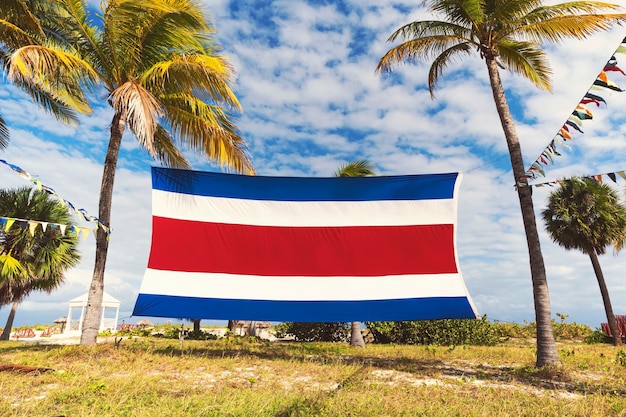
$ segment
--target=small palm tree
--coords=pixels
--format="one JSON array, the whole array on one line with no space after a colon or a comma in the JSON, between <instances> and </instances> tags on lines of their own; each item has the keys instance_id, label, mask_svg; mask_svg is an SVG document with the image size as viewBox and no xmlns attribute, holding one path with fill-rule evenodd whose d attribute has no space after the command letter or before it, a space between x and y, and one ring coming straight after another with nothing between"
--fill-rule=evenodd
<instances>
[{"instance_id":1,"label":"small palm tree","mask_svg":"<svg viewBox=\"0 0 626 417\"><path fill-rule=\"evenodd\" d=\"M87 6L87 2L72 0L55 0L60 8L56 13L39 17L55 24L69 45L76 47L80 56L90 63L106 93L106 100L114 111L110 126L110 135L104 166L101 186L98 217L102 224L109 226L115 173L123 134L128 129L151 156L166 166L187 169L191 166L179 146L198 153L209 159L238 172L253 174L254 170L248 158L244 141L238 134L231 111L240 111L240 105L230 86L234 77L233 69L221 53L199 2L194 0L102 0L101 13L96 16ZM109 242L107 229L99 228L96 239L96 258L80 344L91 345L96 343L104 282L104 274Z\"/></svg>"},{"instance_id":2,"label":"small palm tree","mask_svg":"<svg viewBox=\"0 0 626 417\"><path fill-rule=\"evenodd\" d=\"M56 42L54 28L39 19L36 15L48 15L55 9L56 2L48 0L4 0L0 9L0 67L5 76L30 96L34 101L65 124L76 125L78 120L76 111L87 114L92 112L80 86L83 81L90 82L94 80L95 73L88 64L78 57L74 49ZM0 148L6 147L9 142L9 130L4 119L0 115Z\"/></svg>"},{"instance_id":3,"label":"small palm tree","mask_svg":"<svg viewBox=\"0 0 626 417\"><path fill-rule=\"evenodd\" d=\"M501 81L499 69L507 69L528 79L539 88L550 90L551 70L541 44L545 42L557 43L567 38L584 39L591 34L611 28L612 24L622 24L626 19L626 14L605 14L601 12L619 10L619 5L590 1L578 1L554 5L544 6L542 0L423 0L431 12L441 15L443 20L416 21L402 26L389 37L389 41L403 40L400 44L389 50L378 63L377 71L388 72L398 64L417 61L431 62L428 78L428 85L432 97L438 81L445 68L457 59L475 53L485 62L496 107L501 123L508 148L516 187L520 203L529 254L537 328L537 367L559 363L551 322L550 303L544 262L537 229L531 192L527 179L519 140Z\"/></svg>"},{"instance_id":4,"label":"small palm tree","mask_svg":"<svg viewBox=\"0 0 626 417\"><path fill-rule=\"evenodd\" d=\"M573 249L579 250L589 256L599 285L614 345L621 345L622 341L620 336L603 273L597 256L605 253L607 247L613 245L615 241L622 239L626 230L626 209L620 202L616 192L609 186L590 179L573 178L562 182L559 188L550 194L547 208L541 212L548 232L553 241L568 250Z\"/></svg>"},{"instance_id":5,"label":"small palm tree","mask_svg":"<svg viewBox=\"0 0 626 417\"><path fill-rule=\"evenodd\" d=\"M0 305L12 304L12 309L0 340L8 340L18 304L34 290L51 291L63 283L65 271L77 264L80 258L78 251L78 237L69 231L74 224L67 207L54 200L44 191L34 191L27 187L14 190L0 190L0 216L8 218L19 219L9 227L0 228ZM23 220L37 221L41 223L32 232ZM66 225L68 232L64 233L58 225Z\"/></svg>"},{"instance_id":6,"label":"small palm tree","mask_svg":"<svg viewBox=\"0 0 626 417\"><path fill-rule=\"evenodd\" d=\"M373 164L369 161L365 159L354 161L343 164L334 174L335 177L361 177L372 176L376 175Z\"/></svg>"},{"instance_id":7,"label":"small palm tree","mask_svg":"<svg viewBox=\"0 0 626 417\"><path fill-rule=\"evenodd\" d=\"M367 159L363 159L355 161L349 162L341 166L335 173L335 177L358 177L373 176L375 175L374 166ZM360 347L364 347L365 343L361 331L360 322L352 322L351 327L351 346Z\"/></svg>"}]
</instances>

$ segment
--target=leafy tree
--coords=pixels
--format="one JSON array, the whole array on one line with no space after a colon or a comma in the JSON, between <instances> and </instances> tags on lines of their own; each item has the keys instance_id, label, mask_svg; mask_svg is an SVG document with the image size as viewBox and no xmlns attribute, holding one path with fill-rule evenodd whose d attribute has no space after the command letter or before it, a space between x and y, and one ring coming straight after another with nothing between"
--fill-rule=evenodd
<instances>
[{"instance_id":1,"label":"leafy tree","mask_svg":"<svg viewBox=\"0 0 626 417\"><path fill-rule=\"evenodd\" d=\"M292 334L296 341L311 342L315 341L330 342L346 342L348 328L347 323L339 322L283 322L276 326L276 333L277 337L284 337Z\"/></svg>"},{"instance_id":2,"label":"leafy tree","mask_svg":"<svg viewBox=\"0 0 626 417\"><path fill-rule=\"evenodd\" d=\"M55 2L48 0L4 0L0 9L0 67L3 74L26 93L38 104L62 122L73 125L77 124L77 111L86 114L91 113L91 109L84 96L80 83L93 81L95 74L89 65L79 58L73 48L57 43L53 29L45 24L36 16L49 14L56 6ZM9 131L5 121L0 114L0 149L9 145Z\"/></svg>"},{"instance_id":3,"label":"leafy tree","mask_svg":"<svg viewBox=\"0 0 626 417\"><path fill-rule=\"evenodd\" d=\"M230 86L235 72L221 53L199 2L192 0L118 0L102 1L100 14L92 13L85 2L73 0L55 0L61 7L55 14L45 16L46 21L58 28L68 45L72 45L97 73L97 78L106 91L107 101L114 110L110 126L110 136L104 164L99 204L99 221L107 227L98 229L96 241L96 258L80 344L91 345L96 342L103 290L114 179L122 137L127 128L150 155L166 166L187 169L191 167L179 146L202 155L238 172L253 174L254 170L247 156L245 143L238 133L232 114L226 109L239 110L240 105Z\"/></svg>"},{"instance_id":4,"label":"leafy tree","mask_svg":"<svg viewBox=\"0 0 626 417\"><path fill-rule=\"evenodd\" d=\"M622 24L626 18L626 14L603 14L620 9L618 5L589 1L579 1L547 6L540 0L424 0L431 13L440 15L443 20L416 21L402 26L389 37L390 42L401 40L400 44L390 49L380 60L376 71L385 73L403 62L431 62L428 78L428 85L432 98L438 81L446 67L463 56L475 53L485 62L496 107L505 136L520 204L529 254L537 327L537 367L556 364L559 360L551 324L550 302L544 263L540 245L530 188L527 181L519 140L501 80L499 69L507 69L528 79L539 88L549 91L551 71L546 56L540 44L546 42L557 43L567 38L583 39L594 33L608 29L614 24Z\"/></svg>"},{"instance_id":5,"label":"leafy tree","mask_svg":"<svg viewBox=\"0 0 626 417\"><path fill-rule=\"evenodd\" d=\"M497 326L487 320L485 315L479 320L451 319L387 322L370 322L366 323L373 336L375 343L390 343L436 345L448 346L453 345L477 345L492 346L498 344L501 340Z\"/></svg>"},{"instance_id":6,"label":"leafy tree","mask_svg":"<svg viewBox=\"0 0 626 417\"><path fill-rule=\"evenodd\" d=\"M18 304L34 290L51 291L63 283L65 271L76 265L80 258L77 247L78 243L78 236L70 231L74 224L67 208L51 198L46 192L34 190L26 187L13 190L0 190L0 216L6 218L30 220L42 223L32 230L22 221L16 221L11 224L9 219L4 221L0 230L0 305L12 304L12 308L0 340L8 340ZM63 225L67 227L64 233L58 225Z\"/></svg>"},{"instance_id":7,"label":"leafy tree","mask_svg":"<svg viewBox=\"0 0 626 417\"><path fill-rule=\"evenodd\" d=\"M622 342L603 273L597 256L605 253L607 247L613 245L615 241L622 240L626 229L626 209L620 202L616 192L609 186L587 178L574 178L570 180L564 180L559 188L550 194L547 208L541 212L548 232L553 241L568 250L573 249L579 250L589 256L599 285L609 326L612 334L614 345L622 345Z\"/></svg>"},{"instance_id":8,"label":"leafy tree","mask_svg":"<svg viewBox=\"0 0 626 417\"><path fill-rule=\"evenodd\" d=\"M338 177L358 177L371 176L375 175L374 167L368 160L362 159L355 161L349 162L343 165L336 171L335 176ZM351 322L351 346L360 347L364 347L365 343L362 334L360 324L359 322Z\"/></svg>"}]
</instances>

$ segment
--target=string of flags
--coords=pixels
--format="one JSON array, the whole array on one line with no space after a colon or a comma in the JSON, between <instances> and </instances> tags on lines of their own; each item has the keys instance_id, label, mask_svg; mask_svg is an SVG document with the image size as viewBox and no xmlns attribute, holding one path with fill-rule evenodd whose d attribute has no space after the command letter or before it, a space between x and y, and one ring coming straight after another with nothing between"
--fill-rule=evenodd
<instances>
[{"instance_id":1,"label":"string of flags","mask_svg":"<svg viewBox=\"0 0 626 417\"><path fill-rule=\"evenodd\" d=\"M622 170L620 171L610 172L599 174L577 177L582 178L592 179L600 183L604 183L604 177L608 177L612 181L617 184L617 178L619 177L626 181L626 170ZM569 180L565 179L559 179L540 183L532 184L528 185L532 187L536 187L551 186L560 185Z\"/></svg>"},{"instance_id":2,"label":"string of flags","mask_svg":"<svg viewBox=\"0 0 626 417\"><path fill-rule=\"evenodd\" d=\"M5 231L7 231L15 224L19 225L24 230L28 229L31 236L33 236L38 227L41 227L43 232L49 229L52 230L58 229L62 234L71 233L78 237L82 235L83 239L86 239L90 232L96 232L97 228L93 228L47 222L8 217L0 217L0 228Z\"/></svg>"},{"instance_id":3,"label":"string of flags","mask_svg":"<svg viewBox=\"0 0 626 417\"><path fill-rule=\"evenodd\" d=\"M70 230L76 233L83 233L86 237L91 229L95 232L99 227L106 232L107 236L110 235L111 231L109 227L101 222L97 217L91 215L83 208L76 209L74 205L69 201L63 198L55 192L52 188L42 184L40 180L36 178L20 167L0 158L0 162L10 168L23 178L27 180L36 186L38 190L46 192L57 198L64 207L66 206L81 219L95 224L96 228L81 227L75 226L69 226ZM1 220L6 218L0 217L1 227L6 227L6 221ZM15 219L14 221L30 222L34 222L29 220ZM35 222L41 224L43 222Z\"/></svg>"},{"instance_id":4,"label":"string of flags","mask_svg":"<svg viewBox=\"0 0 626 417\"><path fill-rule=\"evenodd\" d=\"M584 133L582 129L584 121L593 119L593 114L589 107L599 108L607 106L607 102L601 95L602 91L609 90L619 92L625 91L608 78L607 72L618 72L626 77L626 72L619 67L615 54L626 54L626 38L624 38L590 88L585 94L569 117L548 145L526 172L526 178L532 180L537 179L539 175L545 177L545 167L554 163L554 158L561 155L560 148L572 149L565 142L573 140L575 136Z\"/></svg>"}]
</instances>

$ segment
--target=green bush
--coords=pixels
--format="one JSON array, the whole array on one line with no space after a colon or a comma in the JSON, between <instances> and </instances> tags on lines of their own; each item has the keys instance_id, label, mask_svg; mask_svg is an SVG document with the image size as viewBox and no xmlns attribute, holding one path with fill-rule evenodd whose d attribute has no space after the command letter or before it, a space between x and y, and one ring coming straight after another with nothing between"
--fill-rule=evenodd
<instances>
[{"instance_id":1,"label":"green bush","mask_svg":"<svg viewBox=\"0 0 626 417\"><path fill-rule=\"evenodd\" d=\"M552 326L555 339L560 340L583 340L593 335L593 331L588 325L580 324L573 322L569 323L565 321L569 316L561 313L555 313L559 320L552 319ZM494 321L494 324L500 337L507 338L517 338L519 339L536 337L536 322L526 322L522 325L517 323L510 323Z\"/></svg>"},{"instance_id":2,"label":"green bush","mask_svg":"<svg viewBox=\"0 0 626 417\"><path fill-rule=\"evenodd\" d=\"M181 326L176 325L172 324L166 324L164 325L160 325L155 329L149 333L154 337L169 339L179 339L181 331ZM205 332L201 330L195 332L186 328L182 328L184 339L191 340L215 340L219 338L219 337L209 332Z\"/></svg>"},{"instance_id":3,"label":"green bush","mask_svg":"<svg viewBox=\"0 0 626 417\"><path fill-rule=\"evenodd\" d=\"M609 344L612 343L612 339L603 333L601 329L597 329L593 331L593 332L583 339L584 344L600 344L605 343Z\"/></svg>"},{"instance_id":4,"label":"green bush","mask_svg":"<svg viewBox=\"0 0 626 417\"><path fill-rule=\"evenodd\" d=\"M388 343L434 345L484 345L491 346L500 342L501 338L495 326L487 320L486 315L476 320L466 319L452 319L416 321L382 322L365 322L371 332L375 343Z\"/></svg>"},{"instance_id":5,"label":"green bush","mask_svg":"<svg viewBox=\"0 0 626 417\"><path fill-rule=\"evenodd\" d=\"M124 330L120 330L116 332L116 336L140 337L147 337L151 336L151 330L147 328L139 327Z\"/></svg>"},{"instance_id":6,"label":"green bush","mask_svg":"<svg viewBox=\"0 0 626 417\"><path fill-rule=\"evenodd\" d=\"M279 324L275 327L276 337L281 338L291 335L297 341L311 342L315 341L336 342L344 342L349 341L350 335L350 323L332 322L284 322Z\"/></svg>"},{"instance_id":7,"label":"green bush","mask_svg":"<svg viewBox=\"0 0 626 417\"><path fill-rule=\"evenodd\" d=\"M532 338L536 337L536 326L534 322L530 323L526 321L523 325L518 323L512 322L500 322L496 320L491 324L494 326L495 330L500 337L504 339L511 339L509 338L522 339Z\"/></svg>"}]
</instances>

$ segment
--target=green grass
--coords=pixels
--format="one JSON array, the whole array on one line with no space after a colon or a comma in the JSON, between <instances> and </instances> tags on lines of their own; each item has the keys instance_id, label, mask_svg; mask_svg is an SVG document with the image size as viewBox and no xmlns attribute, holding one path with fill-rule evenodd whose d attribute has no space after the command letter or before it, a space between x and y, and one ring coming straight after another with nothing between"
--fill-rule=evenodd
<instances>
[{"instance_id":1,"label":"green grass","mask_svg":"<svg viewBox=\"0 0 626 417\"><path fill-rule=\"evenodd\" d=\"M319 343L260 342L249 338L233 338L210 341L185 341L182 350L177 340L126 338L117 349L111 341L91 348L77 346L35 345L16 342L0 342L0 365L13 364L53 368L52 372L30 373L0 372L0 416L353 416L626 416L626 351L607 345L586 345L574 342L559 342L562 366L538 370L534 368L534 343L510 341L506 344L492 347L464 346L449 347L433 346L368 345L363 349L350 348L347 344Z\"/></svg>"}]
</instances>

